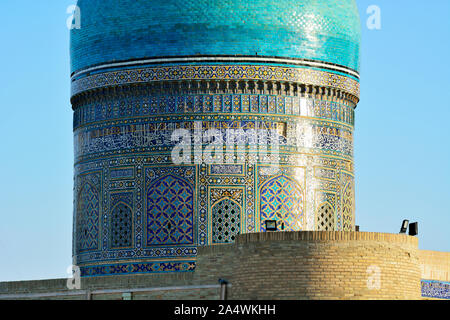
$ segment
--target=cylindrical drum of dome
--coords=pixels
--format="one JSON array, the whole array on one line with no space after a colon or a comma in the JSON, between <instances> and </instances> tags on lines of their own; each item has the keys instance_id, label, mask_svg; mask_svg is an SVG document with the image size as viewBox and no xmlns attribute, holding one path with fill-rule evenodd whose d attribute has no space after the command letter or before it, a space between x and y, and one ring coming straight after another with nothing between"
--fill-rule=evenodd
<instances>
[{"instance_id":1,"label":"cylindrical drum of dome","mask_svg":"<svg viewBox=\"0 0 450 320\"><path fill-rule=\"evenodd\" d=\"M78 0L80 22L71 32L71 101L74 114L74 208L73 259L84 277L124 274L194 272L198 246L232 244L237 234L266 232L266 225L274 226L280 231L351 231L355 230L354 172L353 149L354 111L359 100L360 21L355 0L314 1L310 0L232 0L228 1L208 0L185 1L175 0Z\"/></svg>"}]
</instances>

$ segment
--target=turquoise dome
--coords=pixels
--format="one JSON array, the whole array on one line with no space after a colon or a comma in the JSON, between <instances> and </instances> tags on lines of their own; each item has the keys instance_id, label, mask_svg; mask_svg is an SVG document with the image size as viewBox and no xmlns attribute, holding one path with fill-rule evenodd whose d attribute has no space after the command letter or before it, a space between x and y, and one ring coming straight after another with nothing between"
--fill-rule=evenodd
<instances>
[{"instance_id":1,"label":"turquoise dome","mask_svg":"<svg viewBox=\"0 0 450 320\"><path fill-rule=\"evenodd\" d=\"M341 65L359 71L360 21L355 0L330 0L324 1L308 0L175 0L78 0L81 14L81 28L71 30L71 63L72 73L89 67L108 63L146 58L203 55L240 55L282 57L315 60Z\"/></svg>"}]
</instances>

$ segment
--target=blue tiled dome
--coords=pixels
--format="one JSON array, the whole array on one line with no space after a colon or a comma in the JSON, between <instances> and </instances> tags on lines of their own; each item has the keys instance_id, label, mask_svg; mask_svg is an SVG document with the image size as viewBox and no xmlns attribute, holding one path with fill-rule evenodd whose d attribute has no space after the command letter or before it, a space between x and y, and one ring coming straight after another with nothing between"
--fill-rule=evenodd
<instances>
[{"instance_id":1,"label":"blue tiled dome","mask_svg":"<svg viewBox=\"0 0 450 320\"><path fill-rule=\"evenodd\" d=\"M329 0L325 1L307 0L165 0L79 0L78 5L81 10L81 29L72 29L71 44L72 72L78 71L91 66L112 62L155 57L202 55L250 55L297 58L317 60L341 65L359 71L360 22L355 0Z\"/></svg>"}]
</instances>

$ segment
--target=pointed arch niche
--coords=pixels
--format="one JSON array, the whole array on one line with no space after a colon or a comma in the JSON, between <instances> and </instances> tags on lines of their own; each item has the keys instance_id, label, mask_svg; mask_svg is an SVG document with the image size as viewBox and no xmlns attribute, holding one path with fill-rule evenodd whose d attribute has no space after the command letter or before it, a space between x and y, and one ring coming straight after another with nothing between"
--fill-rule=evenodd
<instances>
[{"instance_id":1,"label":"pointed arch niche","mask_svg":"<svg viewBox=\"0 0 450 320\"><path fill-rule=\"evenodd\" d=\"M77 200L76 225L76 253L98 249L99 221L99 194L96 188L89 183L85 183L79 192Z\"/></svg>"},{"instance_id":2,"label":"pointed arch niche","mask_svg":"<svg viewBox=\"0 0 450 320\"><path fill-rule=\"evenodd\" d=\"M132 246L133 232L133 223L132 225L133 217L132 210L130 206L123 202L119 202L119 203L115 205L111 211L110 232L110 244L112 249L121 248L126 248Z\"/></svg>"},{"instance_id":3,"label":"pointed arch niche","mask_svg":"<svg viewBox=\"0 0 450 320\"><path fill-rule=\"evenodd\" d=\"M148 246L167 244L192 244L194 241L193 214L194 216L194 196L193 187L183 179L174 175L167 175L153 182L149 187L147 191L147 228L146 242Z\"/></svg>"},{"instance_id":4,"label":"pointed arch niche","mask_svg":"<svg viewBox=\"0 0 450 320\"><path fill-rule=\"evenodd\" d=\"M236 235L240 232L241 221L242 207L235 201L229 198L223 198L215 203L211 208L212 234L212 244L227 243L234 243Z\"/></svg>"},{"instance_id":5,"label":"pointed arch niche","mask_svg":"<svg viewBox=\"0 0 450 320\"><path fill-rule=\"evenodd\" d=\"M335 211L332 206L329 202L325 202L318 206L316 215L317 231L334 231L335 229Z\"/></svg>"},{"instance_id":6,"label":"pointed arch niche","mask_svg":"<svg viewBox=\"0 0 450 320\"><path fill-rule=\"evenodd\" d=\"M264 183L260 188L260 230L265 233L265 220L277 220L279 228L284 223L284 231L299 231L303 230L305 225L303 207L304 209L304 194L302 189L299 184L289 177L284 175L280 175L272 178Z\"/></svg>"}]
</instances>

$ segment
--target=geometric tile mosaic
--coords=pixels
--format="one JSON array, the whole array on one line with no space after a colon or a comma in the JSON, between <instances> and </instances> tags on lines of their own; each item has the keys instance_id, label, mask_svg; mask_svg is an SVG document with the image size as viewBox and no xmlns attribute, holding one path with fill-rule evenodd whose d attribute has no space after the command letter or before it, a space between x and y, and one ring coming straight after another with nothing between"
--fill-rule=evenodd
<instances>
[{"instance_id":1,"label":"geometric tile mosaic","mask_svg":"<svg viewBox=\"0 0 450 320\"><path fill-rule=\"evenodd\" d=\"M184 272L193 272L195 269L195 261L179 261L177 262L136 262L132 263L110 264L105 264L93 266L84 266L80 267L80 273L82 277L93 277L113 275L139 274L150 273L161 273Z\"/></svg>"},{"instance_id":2,"label":"geometric tile mosaic","mask_svg":"<svg viewBox=\"0 0 450 320\"><path fill-rule=\"evenodd\" d=\"M236 202L228 198L226 198L213 205L212 210L212 243L218 244L219 243L233 243L236 235L240 233L240 226L241 206Z\"/></svg>"},{"instance_id":3,"label":"geometric tile mosaic","mask_svg":"<svg viewBox=\"0 0 450 320\"><path fill-rule=\"evenodd\" d=\"M332 86L350 93L358 97L360 92L359 82L351 77L325 71L305 68L261 65L204 65L200 68L191 66L153 67L139 69L128 69L101 73L85 77L74 81L72 87L72 94L74 95L84 91L100 87L115 86L127 84L146 83L157 81L202 80L219 79L217 78L239 80L244 79L284 81L288 81L299 82L310 85Z\"/></svg>"},{"instance_id":4,"label":"geometric tile mosaic","mask_svg":"<svg viewBox=\"0 0 450 320\"><path fill-rule=\"evenodd\" d=\"M334 211L330 204L326 203L324 204L318 208L317 217L317 230L320 231L333 231L335 230L334 221Z\"/></svg>"},{"instance_id":5,"label":"geometric tile mosaic","mask_svg":"<svg viewBox=\"0 0 450 320\"><path fill-rule=\"evenodd\" d=\"M98 249L99 223L99 195L97 190L89 183L85 183L80 192L77 203L76 227L77 233L76 244L76 248L78 252Z\"/></svg>"},{"instance_id":6,"label":"geometric tile mosaic","mask_svg":"<svg viewBox=\"0 0 450 320\"><path fill-rule=\"evenodd\" d=\"M354 125L354 111L353 106L341 102L321 100L307 100L301 97L279 96L275 100L273 96L266 94L232 94L228 95L222 94L198 94L187 96L179 94L152 96L149 92L136 93L124 92L123 93L105 97L98 101L88 103L74 111L74 128L93 122L122 119L139 116L163 115L218 112L239 113L245 114L250 112L255 113L289 115L307 115L311 117L333 120L351 125ZM249 110L244 106L249 103ZM197 105L196 110L191 106Z\"/></svg>"},{"instance_id":7,"label":"geometric tile mosaic","mask_svg":"<svg viewBox=\"0 0 450 320\"><path fill-rule=\"evenodd\" d=\"M450 299L450 283L448 282L437 281L427 280L422 280L421 285L422 297L438 299Z\"/></svg>"},{"instance_id":8,"label":"geometric tile mosaic","mask_svg":"<svg viewBox=\"0 0 450 320\"><path fill-rule=\"evenodd\" d=\"M260 210L261 232L266 232L265 221L268 220L276 220L279 229L284 228L285 231L302 231L304 226L303 221L303 192L297 183L287 176L282 175L273 178L263 184L260 193Z\"/></svg>"},{"instance_id":9,"label":"geometric tile mosaic","mask_svg":"<svg viewBox=\"0 0 450 320\"><path fill-rule=\"evenodd\" d=\"M353 199L354 199L352 183L348 183L346 187L344 188L342 204L343 229L345 231L353 231Z\"/></svg>"},{"instance_id":10,"label":"geometric tile mosaic","mask_svg":"<svg viewBox=\"0 0 450 320\"><path fill-rule=\"evenodd\" d=\"M146 242L147 246L169 244L192 244L194 235L193 222L193 189L188 183L179 177L168 175L152 183L148 189L147 196L147 237Z\"/></svg>"},{"instance_id":11,"label":"geometric tile mosaic","mask_svg":"<svg viewBox=\"0 0 450 320\"><path fill-rule=\"evenodd\" d=\"M127 205L123 203L120 203L112 209L111 216L111 247L113 248L130 247L132 244L132 239L133 235L132 228L133 221L132 220L132 209Z\"/></svg>"}]
</instances>

